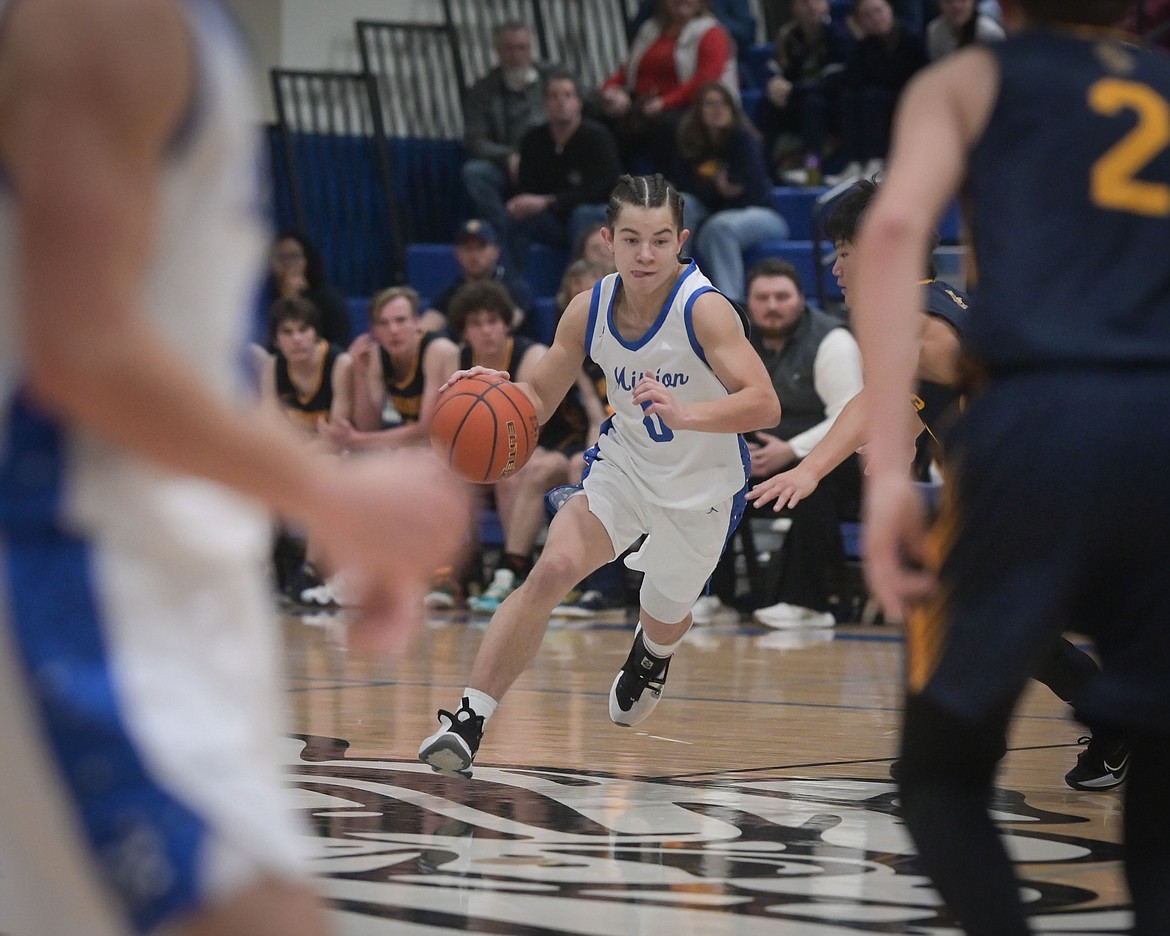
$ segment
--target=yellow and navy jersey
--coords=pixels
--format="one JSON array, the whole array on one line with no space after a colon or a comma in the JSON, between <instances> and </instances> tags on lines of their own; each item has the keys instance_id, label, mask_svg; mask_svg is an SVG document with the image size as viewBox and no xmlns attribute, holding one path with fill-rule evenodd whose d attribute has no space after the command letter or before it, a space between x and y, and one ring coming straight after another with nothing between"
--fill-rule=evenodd
<instances>
[{"instance_id":1,"label":"yellow and navy jersey","mask_svg":"<svg viewBox=\"0 0 1170 936\"><path fill-rule=\"evenodd\" d=\"M275 370L276 392L281 405L288 415L307 428L315 431L319 422L328 419L333 405L333 371L342 349L322 339L320 343L324 350L315 386L308 394L302 394L292 382L287 359L277 350L275 357Z\"/></svg>"},{"instance_id":2,"label":"yellow and navy jersey","mask_svg":"<svg viewBox=\"0 0 1170 936\"><path fill-rule=\"evenodd\" d=\"M941 444L946 431L958 414L961 394L957 388L927 381L919 381L912 402L919 417L931 437ZM933 280L925 283L922 291L923 309L926 314L942 319L952 327L962 343L969 328L969 300L966 294L938 281Z\"/></svg>"},{"instance_id":3,"label":"yellow and navy jersey","mask_svg":"<svg viewBox=\"0 0 1170 936\"><path fill-rule=\"evenodd\" d=\"M425 386L423 363L426 351L430 343L440 336L432 332L426 332L422 336L418 350L410 370L402 380L396 380L390 356L384 348L378 347L382 367L383 381L387 397L404 422L409 423L417 422L420 416L422 399Z\"/></svg>"},{"instance_id":4,"label":"yellow and navy jersey","mask_svg":"<svg viewBox=\"0 0 1170 936\"><path fill-rule=\"evenodd\" d=\"M575 382L559 406L541 429L540 446L572 455L583 451L597 441L589 435L589 416L577 386ZM583 366L587 377L594 387L600 401L603 416L610 416L613 412L607 401L605 375L598 365L587 357Z\"/></svg>"},{"instance_id":5,"label":"yellow and navy jersey","mask_svg":"<svg viewBox=\"0 0 1170 936\"><path fill-rule=\"evenodd\" d=\"M503 369L509 373L513 380L517 379L520 365L526 353L536 343L530 339L519 335L514 335L509 338L509 348L506 365ZM471 347L464 343L460 345L460 369L468 369L483 362L477 360Z\"/></svg>"},{"instance_id":6,"label":"yellow and navy jersey","mask_svg":"<svg viewBox=\"0 0 1170 936\"><path fill-rule=\"evenodd\" d=\"M1141 50L1110 34L1083 31L1076 33L1028 33L988 47L999 63L999 90L987 128L971 152L967 184L978 283L967 344L991 374L1022 369L1170 365L1170 59L1162 53Z\"/></svg>"}]
</instances>

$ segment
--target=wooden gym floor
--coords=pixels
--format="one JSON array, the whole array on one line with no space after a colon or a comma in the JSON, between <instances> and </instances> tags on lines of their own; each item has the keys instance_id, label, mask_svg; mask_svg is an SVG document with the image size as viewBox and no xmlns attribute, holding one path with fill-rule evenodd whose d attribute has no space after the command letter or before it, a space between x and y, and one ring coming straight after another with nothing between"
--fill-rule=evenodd
<instances>
[{"instance_id":1,"label":"wooden gym floor","mask_svg":"<svg viewBox=\"0 0 1170 936\"><path fill-rule=\"evenodd\" d=\"M415 759L419 741L435 729L437 708L455 708L486 620L436 617L408 659L385 663L345 650L343 616L287 616L290 719L297 736L287 742L288 779L315 837L316 868L340 933L350 936L431 936L468 932L527 936L657 934L826 936L865 933L941 934L958 932L920 872L900 821L889 766L896 747L902 644L896 628L848 626L826 631L770 631L750 625L695 628L674 660L661 706L638 728L616 728L607 717L607 692L630 647L632 623L553 622L534 666L519 680L491 721L471 781L440 777ZM996 813L1023 880L1036 928L1046 934L1126 933L1129 919L1118 859L1121 795L1071 791L1062 778L1075 761L1082 731L1045 687L1033 683L1024 702L997 785Z\"/></svg>"}]
</instances>

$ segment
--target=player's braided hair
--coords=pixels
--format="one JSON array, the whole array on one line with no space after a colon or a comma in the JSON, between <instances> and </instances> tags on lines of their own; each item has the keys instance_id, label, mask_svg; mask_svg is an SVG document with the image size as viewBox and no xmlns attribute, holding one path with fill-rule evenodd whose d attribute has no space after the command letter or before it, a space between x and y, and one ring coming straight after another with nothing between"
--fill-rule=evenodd
<instances>
[{"instance_id":1,"label":"player's braided hair","mask_svg":"<svg viewBox=\"0 0 1170 936\"><path fill-rule=\"evenodd\" d=\"M612 232L622 206L649 208L665 206L670 208L675 226L680 232L683 228L683 216L684 200L681 194L660 174L649 176L634 176L627 174L621 176L612 192L607 205L607 223Z\"/></svg>"}]
</instances>

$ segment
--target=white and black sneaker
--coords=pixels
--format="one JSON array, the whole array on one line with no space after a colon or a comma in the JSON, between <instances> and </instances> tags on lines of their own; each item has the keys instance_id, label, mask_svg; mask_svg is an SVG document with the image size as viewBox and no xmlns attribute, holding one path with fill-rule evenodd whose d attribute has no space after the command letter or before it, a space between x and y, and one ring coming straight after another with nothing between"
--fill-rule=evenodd
<instances>
[{"instance_id":1,"label":"white and black sneaker","mask_svg":"<svg viewBox=\"0 0 1170 936\"><path fill-rule=\"evenodd\" d=\"M645 647L642 628L638 626L631 651L613 683L609 696L609 716L614 723L623 726L636 726L650 715L660 699L667 676L671 657L661 658L649 652Z\"/></svg>"},{"instance_id":2,"label":"white and black sneaker","mask_svg":"<svg viewBox=\"0 0 1170 936\"><path fill-rule=\"evenodd\" d=\"M1120 740L1109 742L1103 741L1096 735L1092 737L1081 737L1077 743L1088 745L1078 756L1076 765L1065 775L1066 784L1075 789L1089 791L1104 791L1119 786L1127 777L1129 761L1129 751L1126 744Z\"/></svg>"},{"instance_id":3,"label":"white and black sneaker","mask_svg":"<svg viewBox=\"0 0 1170 936\"><path fill-rule=\"evenodd\" d=\"M445 710L439 710L438 716L444 727L424 740L419 749L418 757L435 771L444 775L470 777L472 763L482 738L484 723L484 717L475 713L470 707L468 698L464 697L460 708L453 714Z\"/></svg>"}]
</instances>

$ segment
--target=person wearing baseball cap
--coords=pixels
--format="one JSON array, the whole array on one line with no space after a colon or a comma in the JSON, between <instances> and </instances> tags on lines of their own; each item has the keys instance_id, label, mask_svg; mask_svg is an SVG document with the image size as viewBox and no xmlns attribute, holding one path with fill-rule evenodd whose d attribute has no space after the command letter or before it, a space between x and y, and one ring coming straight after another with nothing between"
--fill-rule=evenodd
<instances>
[{"instance_id":1,"label":"person wearing baseball cap","mask_svg":"<svg viewBox=\"0 0 1170 936\"><path fill-rule=\"evenodd\" d=\"M531 306L531 291L525 280L511 276L501 261L501 248L497 230L488 222L481 219L470 219L460 224L453 237L455 256L460 269L460 275L433 299L421 318L422 327L426 330L448 334L447 318L450 301L457 290L467 283L493 281L501 283L509 291L515 306L513 328L519 330Z\"/></svg>"}]
</instances>

